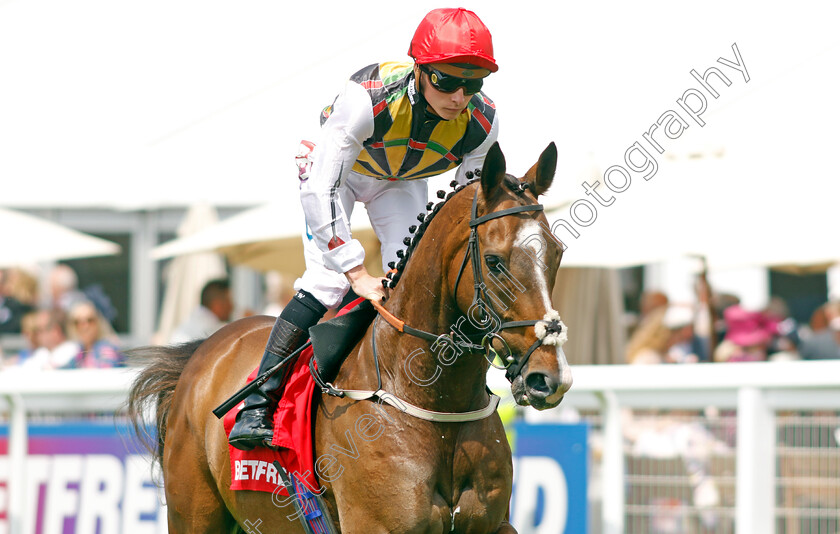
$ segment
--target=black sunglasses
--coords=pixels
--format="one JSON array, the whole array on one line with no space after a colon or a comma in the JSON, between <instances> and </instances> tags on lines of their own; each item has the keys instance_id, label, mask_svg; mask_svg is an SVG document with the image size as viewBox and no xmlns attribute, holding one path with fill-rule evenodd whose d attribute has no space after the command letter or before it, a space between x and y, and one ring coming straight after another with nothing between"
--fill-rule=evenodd
<instances>
[{"instance_id":1,"label":"black sunglasses","mask_svg":"<svg viewBox=\"0 0 840 534\"><path fill-rule=\"evenodd\" d=\"M478 78L470 79L453 76L442 72L426 65L421 65L421 70L427 73L432 86L439 91L446 93L453 93L463 86L465 95L473 95L479 92L483 84L483 78Z\"/></svg>"}]
</instances>

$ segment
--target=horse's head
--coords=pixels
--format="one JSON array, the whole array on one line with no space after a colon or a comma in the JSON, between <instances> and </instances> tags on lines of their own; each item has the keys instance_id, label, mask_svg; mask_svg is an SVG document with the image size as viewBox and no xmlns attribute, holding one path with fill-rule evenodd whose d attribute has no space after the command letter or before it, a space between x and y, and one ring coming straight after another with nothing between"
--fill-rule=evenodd
<instances>
[{"instance_id":1,"label":"horse's head","mask_svg":"<svg viewBox=\"0 0 840 534\"><path fill-rule=\"evenodd\" d=\"M488 354L507 367L507 374L515 400L521 405L530 405L540 410L557 406L572 383L571 372L562 347L566 337L566 328L551 303L551 295L562 254L562 246L552 235L537 198L549 188L554 178L557 156L556 146L552 143L544 151L537 162L521 180L506 173L504 156L496 143L488 152L473 202L470 239L467 245L466 257L455 266L458 271L453 290L460 309L467 310L467 317L476 330L489 333L483 337ZM468 257L471 267L466 269Z\"/></svg>"}]
</instances>

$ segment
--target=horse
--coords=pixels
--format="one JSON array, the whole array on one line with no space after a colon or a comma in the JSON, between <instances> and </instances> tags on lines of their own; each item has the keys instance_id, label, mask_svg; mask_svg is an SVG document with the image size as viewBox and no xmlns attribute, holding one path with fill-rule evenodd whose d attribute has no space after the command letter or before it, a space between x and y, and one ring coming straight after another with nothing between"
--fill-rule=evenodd
<instances>
[{"instance_id":1,"label":"horse","mask_svg":"<svg viewBox=\"0 0 840 534\"><path fill-rule=\"evenodd\" d=\"M562 245L546 236L546 219L536 199L550 187L556 170L557 150L552 142L521 180L506 173L506 161L497 143L492 146L474 180L456 187L428 213L422 215L389 281L389 297L341 366L333 382L315 391L314 438L315 458L326 458L331 447L353 452L319 472L327 510L340 533L516 533L507 520L512 484L511 452L501 420L495 410L498 399L486 386L490 364L506 366L515 402L542 410L557 406L571 385L571 372L561 346L565 328L549 300L562 254ZM274 318L259 316L234 321L203 341L176 346L136 348L132 356L148 359L129 390L129 415L141 428L150 405L155 407L151 423L157 430L151 446L162 469L170 533L263 532L304 532L304 527L267 492L232 491L227 439L221 422L211 412L239 389L258 364ZM348 393L365 387L378 389L369 401ZM349 394L329 395L329 389Z\"/></svg>"}]
</instances>

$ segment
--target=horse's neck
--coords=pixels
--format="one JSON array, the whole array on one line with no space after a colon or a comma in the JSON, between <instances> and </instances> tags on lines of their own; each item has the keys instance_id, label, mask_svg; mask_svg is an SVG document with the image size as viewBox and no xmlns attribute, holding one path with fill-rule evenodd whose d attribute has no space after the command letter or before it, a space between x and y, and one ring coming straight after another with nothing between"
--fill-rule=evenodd
<instances>
[{"instance_id":1,"label":"horse's neck","mask_svg":"<svg viewBox=\"0 0 840 534\"><path fill-rule=\"evenodd\" d=\"M486 365L482 356L477 354L459 353L442 345L433 347L431 342L400 332L381 322L377 337L379 359L388 372L383 374L383 387L408 401L436 411L465 411L480 408L485 404ZM436 335L450 333L461 315L450 291L451 282L448 278L447 267L455 256L463 253L464 247L458 245L466 241L466 237L452 234L454 222L442 221L445 228L450 229L449 235L425 235L402 276L388 306L389 310L410 326Z\"/></svg>"}]
</instances>

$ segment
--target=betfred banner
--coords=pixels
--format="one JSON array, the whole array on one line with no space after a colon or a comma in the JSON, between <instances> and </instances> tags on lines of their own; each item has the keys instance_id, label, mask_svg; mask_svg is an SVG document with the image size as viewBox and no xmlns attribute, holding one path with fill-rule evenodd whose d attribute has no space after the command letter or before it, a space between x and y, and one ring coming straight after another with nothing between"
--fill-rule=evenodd
<instances>
[{"instance_id":1,"label":"betfred banner","mask_svg":"<svg viewBox=\"0 0 840 534\"><path fill-rule=\"evenodd\" d=\"M35 423L28 426L28 455L25 461L25 508L23 522L23 534L113 534L162 534L167 532L165 509L162 505L163 492L153 484L151 464L126 424L88 421L65 421L52 424ZM22 489L9 488L8 425L1 425L0 433L0 533L9 533L9 494Z\"/></svg>"},{"instance_id":2,"label":"betfred banner","mask_svg":"<svg viewBox=\"0 0 840 534\"><path fill-rule=\"evenodd\" d=\"M517 422L514 427L515 431L513 495L511 505L511 522L521 534L586 534L588 517L587 497L588 465L588 424L532 424Z\"/></svg>"},{"instance_id":3,"label":"betfred banner","mask_svg":"<svg viewBox=\"0 0 840 534\"><path fill-rule=\"evenodd\" d=\"M126 425L111 422L67 421L56 424L29 424L29 453L25 461L26 483L23 489L26 503L23 525L25 534L162 534L167 532L166 514L161 491L153 484L151 465ZM516 424L513 498L511 505L512 522L522 534L581 534L587 532L587 480L588 470L587 425ZM0 424L0 534L9 532L8 517L9 492L18 490L9 487L8 427Z\"/></svg>"}]
</instances>

